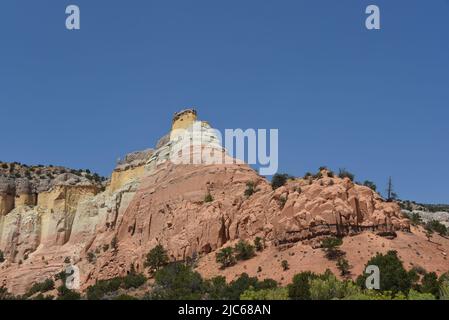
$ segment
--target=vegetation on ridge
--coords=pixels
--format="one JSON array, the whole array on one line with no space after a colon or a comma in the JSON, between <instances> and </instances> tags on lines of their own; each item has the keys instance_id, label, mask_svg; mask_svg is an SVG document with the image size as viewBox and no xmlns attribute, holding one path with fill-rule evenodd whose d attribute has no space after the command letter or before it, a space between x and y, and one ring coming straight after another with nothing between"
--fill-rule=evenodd
<instances>
[{"instance_id":1,"label":"vegetation on ridge","mask_svg":"<svg viewBox=\"0 0 449 320\"><path fill-rule=\"evenodd\" d=\"M300 300L437 300L449 300L449 272L438 277L434 272L429 273L420 267L407 271L395 251L390 251L385 254L377 254L368 261L366 265L377 265L382 275L380 279L380 290L369 290L365 288L366 274L360 275L356 281L338 279L329 269L321 275L306 271L296 274L289 285L282 287L273 279L260 280L245 273L228 283L224 277L219 276L206 280L188 264L180 262L169 263L159 268L154 274L154 283L150 285L149 289L144 289L144 285L148 286L147 279L143 274L136 272L132 264L127 276L98 281L88 288L84 297L77 292L68 289L63 286L58 287L56 300L76 300L82 298L94 300L102 299L117 300L130 300L138 298L129 294L137 289L147 293L140 296L141 299L192 300L285 300L289 299ZM26 295L19 297L12 296L5 288L0 288L0 300L23 299L56 299L50 295L45 296L41 293L54 291L55 283L50 279L32 286ZM159 247L152 253L157 253L158 261L165 261L163 248ZM283 270L288 270L288 262L283 261L282 266ZM57 279L65 281L62 273ZM328 242L334 244L334 240Z\"/></svg>"}]
</instances>

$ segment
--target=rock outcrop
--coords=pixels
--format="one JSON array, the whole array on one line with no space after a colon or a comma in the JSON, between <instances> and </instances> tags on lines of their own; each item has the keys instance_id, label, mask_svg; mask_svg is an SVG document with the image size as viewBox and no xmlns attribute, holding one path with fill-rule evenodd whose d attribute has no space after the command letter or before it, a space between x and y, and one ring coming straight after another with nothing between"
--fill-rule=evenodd
<instances>
[{"instance_id":1,"label":"rock outcrop","mask_svg":"<svg viewBox=\"0 0 449 320\"><path fill-rule=\"evenodd\" d=\"M62 174L51 182L49 190L38 193L31 191L31 183L21 181L16 184L15 195L8 210L4 210L4 215L0 216L0 248L8 260L18 262L28 258L28 254L34 252L39 245L64 245L69 239L78 204L87 198L91 198L100 192L100 188L86 179L82 179L72 174Z\"/></svg>"},{"instance_id":2,"label":"rock outcrop","mask_svg":"<svg viewBox=\"0 0 449 320\"><path fill-rule=\"evenodd\" d=\"M103 188L106 179L101 177L97 174L92 174L87 170L76 170L59 167L50 166L46 167L41 165L35 166L29 166L18 163L6 163L0 162L0 217L6 215L14 209L24 206L35 206L47 202L48 193L56 187L64 186L71 187L93 187L99 191Z\"/></svg>"},{"instance_id":3,"label":"rock outcrop","mask_svg":"<svg viewBox=\"0 0 449 320\"><path fill-rule=\"evenodd\" d=\"M208 165L173 164L169 159L171 148L179 142L179 134L174 141L168 135L159 141L156 149L129 154L115 169L109 185L103 193L97 184L82 176L74 176L71 172L60 173L50 181L40 184L33 178L25 181L4 177L0 180L0 248L5 254L6 261L0 265L0 286L4 285L13 293L23 293L34 281L41 281L56 274L69 264L75 265L80 269L81 290L98 280L126 274L132 266L143 272L145 256L156 244L161 244L167 249L172 260L185 260L192 256L207 259L215 250L241 239L263 238L269 250L283 251L299 245L315 246L322 237L331 235L352 236L370 232L393 235L397 232L410 233L410 226L397 203L384 201L378 194L367 187L357 185L347 178L334 177L328 170L322 170L317 176L289 180L286 185L274 190L268 181L247 165L239 163ZM209 124L201 123L202 131L209 133ZM38 195L34 199L20 195ZM213 134L208 134L206 139L213 140Z\"/></svg>"},{"instance_id":4,"label":"rock outcrop","mask_svg":"<svg viewBox=\"0 0 449 320\"><path fill-rule=\"evenodd\" d=\"M116 233L119 240L119 249L115 257L117 261L116 265L126 265L126 261L134 261L134 265L142 265L145 254L158 243L168 249L173 260L184 260L191 256L207 254L237 239L253 239L258 236L264 239L267 244L274 246L282 246L329 235L353 235L367 230L377 232L410 231L408 220L403 217L397 204L384 202L380 196L367 187L356 185L348 179L330 178L323 171L323 178L311 180L297 179L291 181L285 186L273 191L269 183L248 166L244 165L194 166L176 166L168 164L156 172L143 179L137 192L117 227ZM249 197L244 196L248 181L254 183L256 192ZM207 193L212 196L213 202L203 202ZM94 246L100 247L101 243L93 242Z\"/></svg>"},{"instance_id":5,"label":"rock outcrop","mask_svg":"<svg viewBox=\"0 0 449 320\"><path fill-rule=\"evenodd\" d=\"M149 150L134 152L129 154L125 156L123 160L119 162L117 166L112 173L110 185L109 184L108 189L111 193L115 191L134 180L138 179L144 175L145 171L145 166L146 164L154 153L154 149L147 149Z\"/></svg>"},{"instance_id":6,"label":"rock outcrop","mask_svg":"<svg viewBox=\"0 0 449 320\"><path fill-rule=\"evenodd\" d=\"M6 177L4 177L0 176L0 217L3 216L13 210L15 202L15 184L13 180Z\"/></svg>"},{"instance_id":7,"label":"rock outcrop","mask_svg":"<svg viewBox=\"0 0 449 320\"><path fill-rule=\"evenodd\" d=\"M419 217L423 223L427 223L433 221L437 221L449 228L449 205L439 205L419 204L414 202L408 201L401 201L400 204L403 212L406 216L411 217L414 215Z\"/></svg>"}]
</instances>

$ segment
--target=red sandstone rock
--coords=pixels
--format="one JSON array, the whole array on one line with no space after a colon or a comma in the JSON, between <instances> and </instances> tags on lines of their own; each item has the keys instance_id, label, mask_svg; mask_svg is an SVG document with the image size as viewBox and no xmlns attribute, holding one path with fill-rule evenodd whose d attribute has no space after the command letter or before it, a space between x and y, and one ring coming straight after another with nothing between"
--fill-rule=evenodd
<instances>
[{"instance_id":1,"label":"red sandstone rock","mask_svg":"<svg viewBox=\"0 0 449 320\"><path fill-rule=\"evenodd\" d=\"M310 181L302 179L290 180L285 186L273 191L268 181L246 165L235 164L206 166L200 165L189 165L175 166L167 162L150 175L143 178L137 190L135 183L112 194L103 193L79 204L70 227L70 239L62 245L55 243L35 244L27 259L17 268L17 262L8 261L0 268L0 280L15 292L23 292L33 281L40 281L62 270L67 256L81 269L82 289L98 280L126 274L133 263L137 270L142 271L146 253L157 244L161 244L167 249L172 260L182 260L194 255L200 255L200 270L205 276L217 275L223 272L229 277L228 271L221 271L211 260L216 250L223 246L235 243L238 239L252 240L257 236L264 238L269 248L254 261L263 264L264 276L276 278L279 271L272 266L275 252L294 251L307 249L308 255L302 258L305 264L290 263L292 272L301 270L314 261L319 261L321 267L328 265L321 260L322 253L320 249L313 249L321 236L335 235L364 237L371 232L399 233L398 239L375 238L403 252L395 243L419 240L423 244L422 237L410 232L409 221L403 217L398 204L385 202L380 196L367 187L356 185L348 179L330 178L323 171L323 178ZM349 250L364 250L364 260L356 260L360 255L348 251L348 257L355 257L351 263L358 270L374 252L367 249L371 244L365 242L358 246L348 246ZM244 195L249 180L255 183L256 192L248 198ZM105 249L115 236L118 241L117 249ZM433 257L433 262L439 266L444 265L443 257ZM88 252L95 252L95 260L90 263L86 257ZM204 199L207 194L211 194L214 201L205 203ZM428 249L421 255L434 254L433 249ZM431 264L424 267L434 270ZM448 250L449 246L446 242L444 250Z\"/></svg>"}]
</instances>

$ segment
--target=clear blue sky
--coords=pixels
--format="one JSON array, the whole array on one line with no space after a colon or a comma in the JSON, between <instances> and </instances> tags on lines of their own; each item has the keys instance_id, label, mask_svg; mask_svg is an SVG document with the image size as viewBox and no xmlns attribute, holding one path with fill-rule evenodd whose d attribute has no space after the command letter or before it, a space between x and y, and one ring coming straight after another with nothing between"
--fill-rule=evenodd
<instances>
[{"instance_id":1,"label":"clear blue sky","mask_svg":"<svg viewBox=\"0 0 449 320\"><path fill-rule=\"evenodd\" d=\"M280 128L280 171L300 175L326 165L336 170L342 166L355 173L358 180L372 179L383 192L390 174L400 197L424 202L449 203L449 0L395 0L293 0L289 1L231 0L152 1L144 0L70 0L2 0L0 6L0 160L37 164L57 164L77 168L89 168L108 176L117 158L128 152L153 146L155 141L169 130L172 113L186 106L196 106L202 119L209 120L216 128ZM373 32L364 29L365 7L374 3L381 7L382 30ZM65 6L76 3L81 8L81 31L65 30Z\"/></svg>"}]
</instances>

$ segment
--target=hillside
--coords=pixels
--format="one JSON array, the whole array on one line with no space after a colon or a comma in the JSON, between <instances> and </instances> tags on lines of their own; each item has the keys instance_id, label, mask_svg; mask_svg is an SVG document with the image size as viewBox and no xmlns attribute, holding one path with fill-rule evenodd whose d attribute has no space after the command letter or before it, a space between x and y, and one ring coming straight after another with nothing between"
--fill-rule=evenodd
<instances>
[{"instance_id":1,"label":"hillside","mask_svg":"<svg viewBox=\"0 0 449 320\"><path fill-rule=\"evenodd\" d=\"M81 293L99 280L125 276L135 271L150 275L145 265L147 253L159 244L167 250L170 261L195 261L195 269L207 279L221 274L230 281L243 272L260 279L271 278L283 284L290 282L293 274L307 270L323 273L328 268L338 274L335 262L326 258L322 247L322 241L330 236L343 238L342 248L351 267L351 278L361 274L367 261L378 252L397 251L407 268L418 267L441 274L449 270L447 258L449 240L436 234L429 240L421 226L412 226L398 203L386 201L370 188L354 183L350 176L338 176L326 168L321 168L313 175L290 179L274 191L271 183L246 164L238 163L207 165L175 165L166 159L177 141L165 137L156 144L156 148L130 154L115 169L106 185L96 176L84 171L80 172L58 167L34 167L6 164L3 169L1 196L5 208L14 196L14 206L0 215L0 249L4 254L5 261L0 263L0 284L15 294L23 294L34 283L53 278L68 266L73 265L79 269ZM253 243L258 238L264 242L264 249L253 258L222 270L215 260L216 252L243 240ZM197 120L188 109L176 117L177 122L187 113L192 122ZM290 267L283 271L282 263L285 259ZM208 126L203 123L202 130L208 130Z\"/></svg>"}]
</instances>

